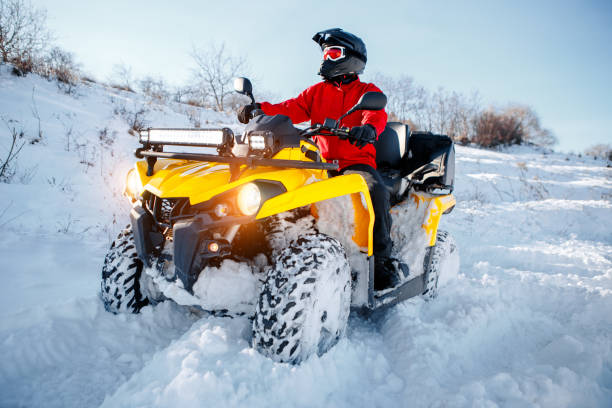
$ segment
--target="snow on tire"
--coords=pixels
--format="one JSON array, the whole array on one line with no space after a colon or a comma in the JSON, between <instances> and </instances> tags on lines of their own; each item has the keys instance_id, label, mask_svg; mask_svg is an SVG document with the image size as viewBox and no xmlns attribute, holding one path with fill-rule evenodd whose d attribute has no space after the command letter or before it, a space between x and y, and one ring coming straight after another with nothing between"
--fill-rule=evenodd
<instances>
[{"instance_id":1,"label":"snow on tire","mask_svg":"<svg viewBox=\"0 0 612 408\"><path fill-rule=\"evenodd\" d=\"M285 362L295 364L302 362L315 353L321 355L331 348L345 332L350 309L351 283L350 267L344 250L340 243L335 239L323 234L316 233L300 237L279 253L262 287L253 322L253 347L263 354L278 362Z\"/></svg>"},{"instance_id":2,"label":"snow on tire","mask_svg":"<svg viewBox=\"0 0 612 408\"><path fill-rule=\"evenodd\" d=\"M450 279L452 275L456 276L458 271L459 264L458 259L458 253L454 239L447 231L438 230L435 245L427 249L427 253L424 259L425 282L425 289L422 296L427 300L433 299L437 296L439 283L440 285L441 277L446 281Z\"/></svg>"},{"instance_id":3,"label":"snow on tire","mask_svg":"<svg viewBox=\"0 0 612 408\"><path fill-rule=\"evenodd\" d=\"M148 279L147 275L143 273L143 263L138 257L135 247L132 229L129 225L118 236L112 244L105 258L102 270L101 295L106 310L113 313L138 313L141 308L149 304L149 300L141 288L141 279Z\"/></svg>"}]
</instances>

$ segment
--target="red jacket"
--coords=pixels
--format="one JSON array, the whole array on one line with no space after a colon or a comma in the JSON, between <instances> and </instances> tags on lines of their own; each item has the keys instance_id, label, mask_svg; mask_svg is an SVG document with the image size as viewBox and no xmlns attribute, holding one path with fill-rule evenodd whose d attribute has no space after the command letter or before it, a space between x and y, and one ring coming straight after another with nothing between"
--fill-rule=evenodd
<instances>
[{"instance_id":1,"label":"red jacket","mask_svg":"<svg viewBox=\"0 0 612 408\"><path fill-rule=\"evenodd\" d=\"M346 84L334 84L327 82L320 82L308 88L296 97L278 104L261 103L261 109L268 115L282 114L288 116L294 124L310 120L312 124L316 123L323 124L325 117L336 120L354 106L363 94L370 91L381 92L379 88L372 84L362 82L358 79ZM355 164L366 164L376 168L376 152L373 145L369 144L360 149L353 145L347 140L342 140L335 136L324 136L318 135L316 140L321 150L321 154L327 161L338 160L340 169ZM349 128L369 124L375 128L378 136L384 129L387 122L387 113L383 111L357 111L346 117L341 121L340 126Z\"/></svg>"}]
</instances>

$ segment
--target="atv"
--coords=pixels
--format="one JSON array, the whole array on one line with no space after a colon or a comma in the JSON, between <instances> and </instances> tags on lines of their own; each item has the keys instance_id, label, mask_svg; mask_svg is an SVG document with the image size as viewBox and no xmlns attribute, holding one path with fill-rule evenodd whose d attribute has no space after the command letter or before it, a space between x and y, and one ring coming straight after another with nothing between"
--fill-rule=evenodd
<instances>
[{"instance_id":1,"label":"atv","mask_svg":"<svg viewBox=\"0 0 612 408\"><path fill-rule=\"evenodd\" d=\"M392 196L392 214L402 214L410 223L395 225L393 236L398 253L410 266L410 272L397 287L374 291L373 223L374 215L368 188L362 176L354 174L331 177L329 172L338 170L338 165L323 160L313 135L346 136L349 130L339 126L343 117L358 110L384 110L387 96L378 92L368 92L340 119L297 129L286 115L268 116L257 110L242 135L234 135L231 129L184 129L150 128L139 132L141 147L134 153L139 160L127 175L126 194L131 201L130 224L121 232L107 253L102 270L101 296L107 311L137 313L142 307L168 299L221 316L245 315L252 318L252 344L259 352L279 362L299 363L314 353L322 355L345 333L349 312L371 314L414 296L435 297L442 267L456 252L450 235L437 229L441 216L454 208L454 147L451 138L426 132L411 132L406 125L390 121L376 143L377 165ZM234 89L255 101L249 79L236 78Z\"/></svg>"}]
</instances>

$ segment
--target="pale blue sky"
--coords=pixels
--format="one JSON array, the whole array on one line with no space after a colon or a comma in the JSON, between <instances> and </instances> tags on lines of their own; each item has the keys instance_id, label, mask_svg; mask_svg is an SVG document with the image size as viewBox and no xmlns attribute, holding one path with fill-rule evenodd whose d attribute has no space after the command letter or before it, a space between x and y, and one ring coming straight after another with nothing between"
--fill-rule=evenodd
<instances>
[{"instance_id":1,"label":"pale blue sky","mask_svg":"<svg viewBox=\"0 0 612 408\"><path fill-rule=\"evenodd\" d=\"M163 77L171 83L180 84L188 78L191 64L190 47L224 42L233 54L247 56L257 92L258 86L285 98L296 94L319 79L316 74L320 60L320 51L310 37L317 31L332 27L341 27L362 37L368 48L368 62L364 77L377 72L394 75L407 74L431 90L440 86L467 93L478 90L486 103L502 104L513 102L531 105L539 114L544 126L553 130L560 140L559 150L581 151L595 143L612 143L612 1L549 1L408 1L398 2L379 0L342 2L324 1L182 1L108 0L102 1L32 0L33 5L47 8L49 25L61 46L74 53L85 70L102 80L107 79L114 64L122 62L132 67L137 76L151 75Z\"/></svg>"}]
</instances>

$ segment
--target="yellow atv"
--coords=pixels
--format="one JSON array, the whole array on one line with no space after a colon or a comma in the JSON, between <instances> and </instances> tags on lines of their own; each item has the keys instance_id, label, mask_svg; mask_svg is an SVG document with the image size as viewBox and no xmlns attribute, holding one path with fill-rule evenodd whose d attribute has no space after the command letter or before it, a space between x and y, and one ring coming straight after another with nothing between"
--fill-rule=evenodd
<instances>
[{"instance_id":1,"label":"yellow atv","mask_svg":"<svg viewBox=\"0 0 612 408\"><path fill-rule=\"evenodd\" d=\"M108 312L138 312L143 306L168 299L219 315L246 315L253 318L253 347L277 361L298 363L314 353L323 354L345 333L349 311L373 312L414 296L435 297L442 263L455 250L449 235L437 229L441 216L453 209L454 147L449 137L420 132L410 133L406 125L390 122L377 143L377 165L392 194L392 211L411 222L395 226L393 236L400 255L410 266L410 273L396 288L374 291L373 227L374 215L368 188L361 175L328 176L328 171L338 169L337 164L325 162L311 136L319 134L342 136L349 131L338 126L342 118L300 129L294 127L286 115L267 116L255 111L242 136L235 136L230 129L148 129L140 133L141 147L135 153L140 160L128 174L126 192L133 204L130 225L120 233L107 254L102 271L101 297ZM383 93L367 92L345 116L357 110L382 110L387 102ZM253 98L250 81L244 77L235 80L236 91Z\"/></svg>"}]
</instances>

